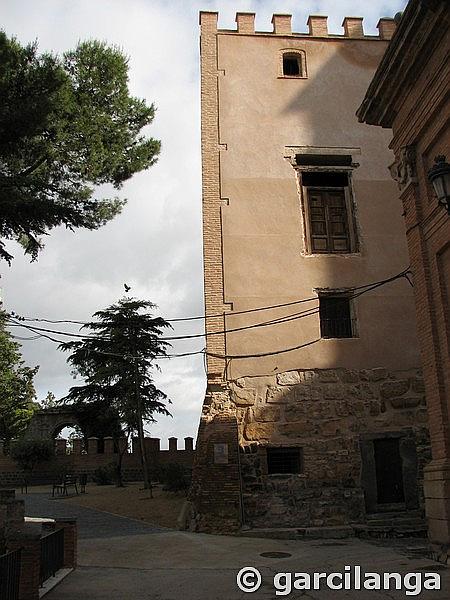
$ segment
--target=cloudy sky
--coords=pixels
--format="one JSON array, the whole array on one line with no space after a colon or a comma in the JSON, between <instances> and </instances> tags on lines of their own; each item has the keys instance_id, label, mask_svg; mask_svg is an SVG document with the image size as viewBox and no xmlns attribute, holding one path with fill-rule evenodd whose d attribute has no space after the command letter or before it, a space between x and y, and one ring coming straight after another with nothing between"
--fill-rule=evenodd
<instances>
[{"instance_id":1,"label":"cloudy sky","mask_svg":"<svg viewBox=\"0 0 450 600\"><path fill-rule=\"evenodd\" d=\"M157 106L156 118L148 133L162 141L162 153L156 166L136 176L124 186L121 194L129 200L122 214L102 229L93 232L54 230L45 241L45 248L37 262L31 263L13 243L7 247L16 257L11 268L0 263L2 296L6 309L32 318L87 320L95 311L117 301L123 294L123 283L130 285L134 296L155 302L165 319L203 314L203 291L201 229L201 199L198 11L203 10L219 11L219 28L234 28L236 11L255 11L257 29L270 31L272 13L289 13L293 15L293 31L306 32L308 14L325 14L329 16L329 31L342 34L341 22L345 16L364 16L365 33L376 34L376 25L380 16L392 16L406 5L406 0L324 0L316 2L309 0L58 0L3 0L1 28L24 44L38 39L40 50L60 52L74 47L79 40L95 38L119 45L130 58L130 92ZM202 356L164 361L157 383L173 399L172 418L162 418L150 428L151 436L162 438L162 448L167 447L168 436L195 436L206 382ZM23 356L30 366L41 365L35 381L39 400L50 390L58 397L65 395L73 382L66 359L50 340L22 341ZM194 342L179 341L173 350L179 352L201 349L205 343L200 339ZM201 322L195 322L190 328L176 327L177 333L202 332Z\"/></svg>"}]
</instances>

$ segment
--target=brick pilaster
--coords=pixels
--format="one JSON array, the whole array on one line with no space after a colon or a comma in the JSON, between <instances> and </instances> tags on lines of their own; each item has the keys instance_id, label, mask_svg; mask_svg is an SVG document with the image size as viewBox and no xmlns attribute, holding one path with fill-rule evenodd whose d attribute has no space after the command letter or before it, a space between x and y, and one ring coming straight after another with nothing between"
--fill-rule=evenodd
<instances>
[{"instance_id":1,"label":"brick pilaster","mask_svg":"<svg viewBox=\"0 0 450 600\"><path fill-rule=\"evenodd\" d=\"M217 44L217 12L200 12L201 35L200 42L201 64L201 136L202 158L202 180L204 279L205 306L206 314L215 315L224 312L224 296L221 209L220 176L219 135L218 67ZM225 360L208 355L207 360L208 380L220 381L224 378ZM207 338L206 345L208 351L221 356L225 354L225 334L219 334ZM223 316L206 318L206 332L223 331L225 323Z\"/></svg>"}]
</instances>

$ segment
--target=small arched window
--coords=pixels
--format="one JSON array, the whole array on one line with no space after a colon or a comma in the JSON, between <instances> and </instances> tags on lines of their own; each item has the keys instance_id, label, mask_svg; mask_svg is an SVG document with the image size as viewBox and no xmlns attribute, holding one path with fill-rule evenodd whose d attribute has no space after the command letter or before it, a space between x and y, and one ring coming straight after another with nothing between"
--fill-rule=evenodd
<instances>
[{"instance_id":1,"label":"small arched window","mask_svg":"<svg viewBox=\"0 0 450 600\"><path fill-rule=\"evenodd\" d=\"M288 49L286 50L282 50L280 54L280 70L279 77L288 78L307 78L306 63L306 56L304 50L298 50Z\"/></svg>"}]
</instances>

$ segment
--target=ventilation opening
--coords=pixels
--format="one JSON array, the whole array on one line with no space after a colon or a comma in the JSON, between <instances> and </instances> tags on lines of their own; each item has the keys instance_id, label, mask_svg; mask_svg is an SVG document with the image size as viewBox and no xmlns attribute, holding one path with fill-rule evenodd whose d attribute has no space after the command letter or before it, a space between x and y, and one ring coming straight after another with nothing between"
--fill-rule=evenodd
<instances>
[{"instance_id":1,"label":"ventilation opening","mask_svg":"<svg viewBox=\"0 0 450 600\"><path fill-rule=\"evenodd\" d=\"M299 61L297 57L293 56L283 56L283 74L286 76L300 76L301 72Z\"/></svg>"},{"instance_id":2,"label":"ventilation opening","mask_svg":"<svg viewBox=\"0 0 450 600\"><path fill-rule=\"evenodd\" d=\"M302 472L302 448L267 448L267 460L268 474L296 474Z\"/></svg>"}]
</instances>

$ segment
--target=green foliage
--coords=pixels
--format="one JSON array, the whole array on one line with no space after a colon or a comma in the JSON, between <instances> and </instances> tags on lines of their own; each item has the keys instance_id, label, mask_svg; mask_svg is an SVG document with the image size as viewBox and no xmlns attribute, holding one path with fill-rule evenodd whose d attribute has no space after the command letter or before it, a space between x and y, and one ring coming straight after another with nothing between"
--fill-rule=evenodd
<instances>
[{"instance_id":1,"label":"green foliage","mask_svg":"<svg viewBox=\"0 0 450 600\"><path fill-rule=\"evenodd\" d=\"M85 385L72 387L64 401L79 405L83 404L102 403L118 415L121 423L125 425L127 437L134 432L137 432L142 445L144 436L143 421L155 422L154 415L161 414L171 416L165 405L170 402L165 393L155 386L152 377L153 360L166 355L166 350L169 344L161 339L161 334L170 324L160 317L153 317L148 311L156 307L151 302L134 299L123 298L116 304L94 314L96 320L84 325L82 329L87 329L90 335L83 340L64 343L59 346L63 351L72 352L67 361L74 367L74 373L82 376L85 380ZM144 475L144 486L151 488L147 462L144 454L141 458ZM118 453L117 474L118 485L122 485L121 469L122 465L122 453Z\"/></svg>"},{"instance_id":2,"label":"green foliage","mask_svg":"<svg viewBox=\"0 0 450 600\"><path fill-rule=\"evenodd\" d=\"M56 408L58 405L58 401L56 400L56 396L50 391L48 391L46 396L44 400L40 401L40 405L43 409L47 409Z\"/></svg>"},{"instance_id":3,"label":"green foliage","mask_svg":"<svg viewBox=\"0 0 450 600\"><path fill-rule=\"evenodd\" d=\"M156 308L152 302L123 298L116 304L94 314L95 320L82 327L91 335L83 340L64 343L59 346L63 351L72 352L67 361L74 367L75 372L85 378L86 384L71 388L65 400L69 402L84 403L103 402L117 412L121 422L125 424L130 433L138 431L139 422L138 400L141 405L143 420L155 422L154 413L170 415L164 403L170 403L166 395L154 385L152 378L152 364L155 359L166 355L166 348L170 345L159 338L163 329L171 326L162 317L154 317L144 310Z\"/></svg>"},{"instance_id":4,"label":"green foliage","mask_svg":"<svg viewBox=\"0 0 450 600\"><path fill-rule=\"evenodd\" d=\"M92 477L93 481L98 485L110 485L114 483L116 479L116 468L115 464L111 463L111 464L104 466L99 467L93 472Z\"/></svg>"},{"instance_id":5,"label":"green foliage","mask_svg":"<svg viewBox=\"0 0 450 600\"><path fill-rule=\"evenodd\" d=\"M190 471L182 465L178 463L168 463L164 465L159 465L155 473L155 477L163 484L163 489L167 491L176 492L189 489L191 476Z\"/></svg>"},{"instance_id":6,"label":"green foliage","mask_svg":"<svg viewBox=\"0 0 450 600\"><path fill-rule=\"evenodd\" d=\"M38 464L45 462L51 459L54 453L52 443L46 440L20 440L12 444L10 451L10 455L17 463L19 467L23 470L31 473Z\"/></svg>"},{"instance_id":7,"label":"green foliage","mask_svg":"<svg viewBox=\"0 0 450 600\"><path fill-rule=\"evenodd\" d=\"M13 340L11 335L5 328L5 313L0 310L0 438L4 441L6 449L12 440L20 436L25 430L37 406L34 402L35 396L35 390L33 384L33 378L39 367L31 368L25 366L19 350L19 344Z\"/></svg>"},{"instance_id":8,"label":"green foliage","mask_svg":"<svg viewBox=\"0 0 450 600\"><path fill-rule=\"evenodd\" d=\"M124 205L124 199L94 197L95 187L109 182L117 189L134 174L155 164L160 150L160 141L142 136L142 129L153 121L155 109L153 105L147 106L144 101L128 95L128 60L119 48L96 41L81 42L76 49L59 56L52 54L38 54L36 42L24 47L0 30L0 238L19 240L34 260L42 246L39 238L58 225L64 225L70 229L81 227L97 229L118 214ZM0 240L0 257L10 262L12 258Z\"/></svg>"},{"instance_id":9,"label":"green foliage","mask_svg":"<svg viewBox=\"0 0 450 600\"><path fill-rule=\"evenodd\" d=\"M119 415L115 407L105 400L100 398L87 403L80 400L71 405L72 408L85 438L92 437L102 438L106 436L111 436L117 440L122 434L122 430ZM66 402L65 398L62 402Z\"/></svg>"}]
</instances>

